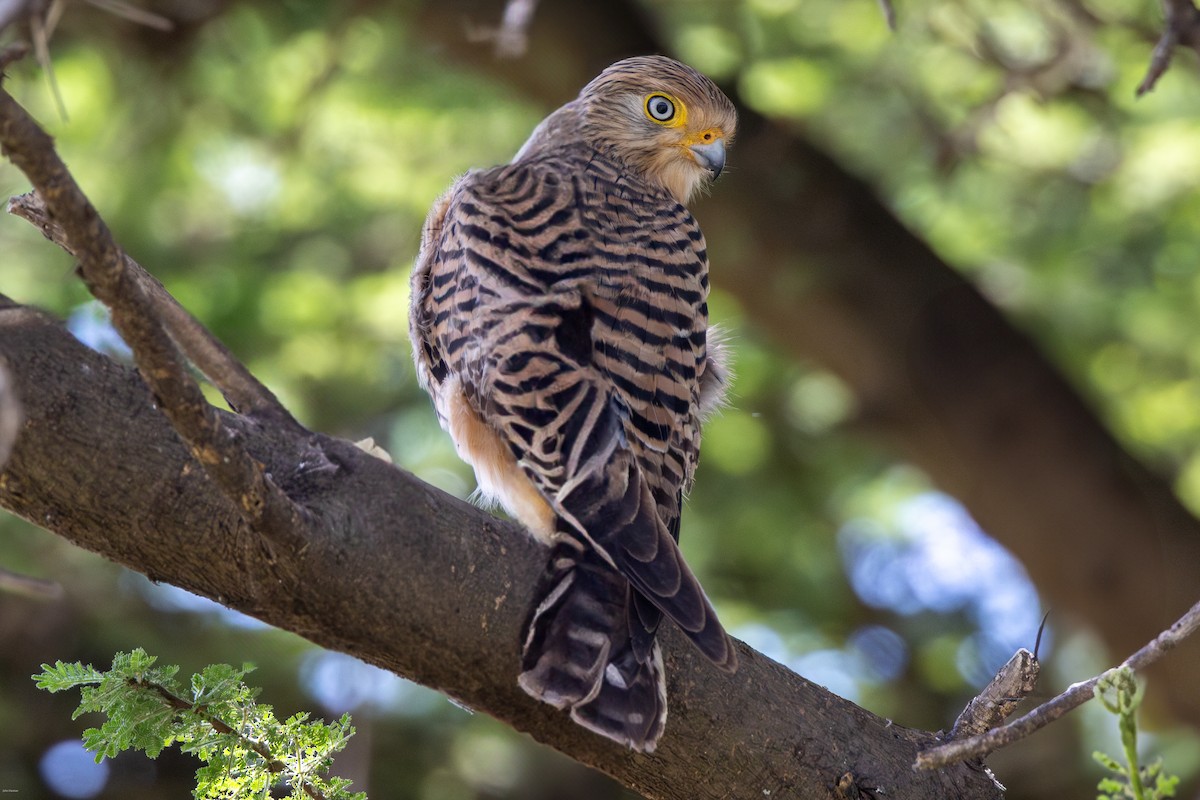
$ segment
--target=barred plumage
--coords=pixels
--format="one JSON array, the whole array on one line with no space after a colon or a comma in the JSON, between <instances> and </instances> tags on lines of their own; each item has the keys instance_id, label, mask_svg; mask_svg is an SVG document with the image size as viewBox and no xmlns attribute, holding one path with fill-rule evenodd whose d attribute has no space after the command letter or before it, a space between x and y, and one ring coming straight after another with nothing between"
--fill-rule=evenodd
<instances>
[{"instance_id":1,"label":"barred plumage","mask_svg":"<svg viewBox=\"0 0 1200 800\"><path fill-rule=\"evenodd\" d=\"M688 67L663 57L643 57L616 63L538 127L510 165L468 173L434 206L428 218L413 279L411 330L418 373L463 458L474 466L482 494L497 501L553 550L529 618L519 683L532 695L569 712L579 723L636 749L652 751L666 723L665 685L655 631L666 613L716 665L731 672L737 665L733 646L677 547L681 503L697 466L702 416L720 405L727 373L707 323L708 268L704 237L683 203L724 164L724 148L737 123L733 107L712 83Z\"/></svg>"}]
</instances>

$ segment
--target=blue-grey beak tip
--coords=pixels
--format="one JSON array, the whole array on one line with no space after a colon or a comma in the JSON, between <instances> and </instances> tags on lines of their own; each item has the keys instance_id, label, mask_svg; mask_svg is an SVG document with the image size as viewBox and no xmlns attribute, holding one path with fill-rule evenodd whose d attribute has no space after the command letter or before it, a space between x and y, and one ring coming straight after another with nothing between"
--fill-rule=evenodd
<instances>
[{"instance_id":1,"label":"blue-grey beak tip","mask_svg":"<svg viewBox=\"0 0 1200 800\"><path fill-rule=\"evenodd\" d=\"M722 138L715 141L704 144L691 145L690 150L699 164L710 172L713 179L717 178L724 169L726 154L725 143Z\"/></svg>"}]
</instances>

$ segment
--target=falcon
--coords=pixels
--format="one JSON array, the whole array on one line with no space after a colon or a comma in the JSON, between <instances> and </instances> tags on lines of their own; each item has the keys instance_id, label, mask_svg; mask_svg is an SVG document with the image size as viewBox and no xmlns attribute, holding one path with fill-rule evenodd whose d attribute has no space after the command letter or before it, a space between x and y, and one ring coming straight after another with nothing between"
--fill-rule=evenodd
<instances>
[{"instance_id":1,"label":"falcon","mask_svg":"<svg viewBox=\"0 0 1200 800\"><path fill-rule=\"evenodd\" d=\"M570 101L542 121L508 165L466 173L435 203L427 219L413 275L410 332L419 380L434 402L440 423L475 473L481 496L500 505L550 550L547 566L535 593L521 650L520 686L533 697L566 711L582 726L644 753L653 751L666 725L667 699L657 631L664 614L722 671L736 670L736 649L678 548L681 508L697 467L702 423L723 401L728 374L722 345L707 323L708 261L704 236L685 204L722 172L737 120L735 107L713 82L690 67L663 56L622 60L607 68Z\"/></svg>"}]
</instances>

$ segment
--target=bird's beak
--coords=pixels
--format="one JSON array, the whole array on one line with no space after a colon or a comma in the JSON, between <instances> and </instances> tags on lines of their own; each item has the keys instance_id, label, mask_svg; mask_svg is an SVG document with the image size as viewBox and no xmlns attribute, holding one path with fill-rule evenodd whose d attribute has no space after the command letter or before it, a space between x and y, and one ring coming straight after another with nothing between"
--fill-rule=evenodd
<instances>
[{"instance_id":1,"label":"bird's beak","mask_svg":"<svg viewBox=\"0 0 1200 800\"><path fill-rule=\"evenodd\" d=\"M709 143L691 145L689 148L698 164L709 171L713 179L717 178L724 168L726 157L726 147L723 137Z\"/></svg>"}]
</instances>

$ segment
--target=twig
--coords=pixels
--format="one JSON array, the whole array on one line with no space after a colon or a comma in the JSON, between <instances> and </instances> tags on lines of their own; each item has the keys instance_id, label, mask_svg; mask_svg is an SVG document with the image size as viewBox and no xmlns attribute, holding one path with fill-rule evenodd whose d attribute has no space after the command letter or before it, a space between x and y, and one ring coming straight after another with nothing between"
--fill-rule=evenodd
<instances>
[{"instance_id":1,"label":"twig","mask_svg":"<svg viewBox=\"0 0 1200 800\"><path fill-rule=\"evenodd\" d=\"M953 725L949 738L953 740L963 739L984 733L1005 722L1021 701L1035 690L1040 671L1040 665L1035 654L1022 647L997 673L991 682L966 706Z\"/></svg>"},{"instance_id":2,"label":"twig","mask_svg":"<svg viewBox=\"0 0 1200 800\"><path fill-rule=\"evenodd\" d=\"M937 769L956 762L983 756L1029 735L1093 698L1095 687L1108 672L1081 683L1074 684L1061 694L1012 722L977 736L949 742L933 747L918 754L914 767L918 769ZM1197 603L1172 626L1129 657L1120 665L1136 672L1154 662L1200 628L1200 603Z\"/></svg>"},{"instance_id":3,"label":"twig","mask_svg":"<svg viewBox=\"0 0 1200 800\"><path fill-rule=\"evenodd\" d=\"M0 591L36 600L55 600L61 598L64 593L62 585L57 582L21 574L0 568Z\"/></svg>"},{"instance_id":4,"label":"twig","mask_svg":"<svg viewBox=\"0 0 1200 800\"><path fill-rule=\"evenodd\" d=\"M52 2L44 15L36 12L32 13L29 19L31 37L36 58L43 71L60 115L65 121L68 117L67 109L57 81L49 51L49 42L61 12L61 6Z\"/></svg>"},{"instance_id":5,"label":"twig","mask_svg":"<svg viewBox=\"0 0 1200 800\"><path fill-rule=\"evenodd\" d=\"M28 55L30 49L28 43L22 41L18 41L5 46L4 48L0 49L0 73L7 69L9 65L22 59Z\"/></svg>"},{"instance_id":6,"label":"twig","mask_svg":"<svg viewBox=\"0 0 1200 800\"><path fill-rule=\"evenodd\" d=\"M468 38L472 41L490 41L494 43L494 51L497 58L514 59L524 55L527 50L528 42L527 30L532 20L539 0L508 0L506 4L500 27L490 27L468 31Z\"/></svg>"},{"instance_id":7,"label":"twig","mask_svg":"<svg viewBox=\"0 0 1200 800\"><path fill-rule=\"evenodd\" d=\"M200 718L218 733L234 736L264 760L270 772L277 775L287 770L286 764L274 756L266 744L248 737L208 711L205 705L191 703L175 694L159 683L142 679L130 679L129 683L139 688L153 692L169 707L181 712L191 712ZM314 800L326 800L325 795L301 777L302 787L307 795Z\"/></svg>"},{"instance_id":8,"label":"twig","mask_svg":"<svg viewBox=\"0 0 1200 800\"><path fill-rule=\"evenodd\" d=\"M299 424L268 388L264 385L207 329L176 301L160 282L129 256L124 254L126 270L139 285L168 334L183 353L212 384L220 390L232 408L240 413L295 426ZM7 206L8 212L29 222L39 229L45 237L61 247L73 256L78 257L61 225L50 214L42 198L35 191L9 199Z\"/></svg>"},{"instance_id":9,"label":"twig","mask_svg":"<svg viewBox=\"0 0 1200 800\"><path fill-rule=\"evenodd\" d=\"M134 23L165 32L174 31L174 23L166 17L145 10L120 0L88 0L89 4Z\"/></svg>"},{"instance_id":10,"label":"twig","mask_svg":"<svg viewBox=\"0 0 1200 800\"><path fill-rule=\"evenodd\" d=\"M1200 54L1200 11L1192 0L1164 0L1165 21L1163 34L1155 46L1147 72L1136 91L1136 96L1140 97L1152 90L1157 82L1169 67L1176 47L1180 45L1190 46Z\"/></svg>"},{"instance_id":11,"label":"twig","mask_svg":"<svg viewBox=\"0 0 1200 800\"><path fill-rule=\"evenodd\" d=\"M305 527L301 510L265 475L262 468L234 439L189 373L155 313L155 307L140 282L126 267L126 259L100 216L82 192L55 151L51 139L7 92L0 88L0 150L25 174L43 199L50 215L59 223L80 264L80 272L90 291L110 308L114 326L133 351L138 368L162 410L198 462L237 508L251 530L275 546L297 549L303 547Z\"/></svg>"},{"instance_id":12,"label":"twig","mask_svg":"<svg viewBox=\"0 0 1200 800\"><path fill-rule=\"evenodd\" d=\"M892 0L877 0L884 17L886 24L890 31L895 32L897 29L897 18L895 8Z\"/></svg>"}]
</instances>

